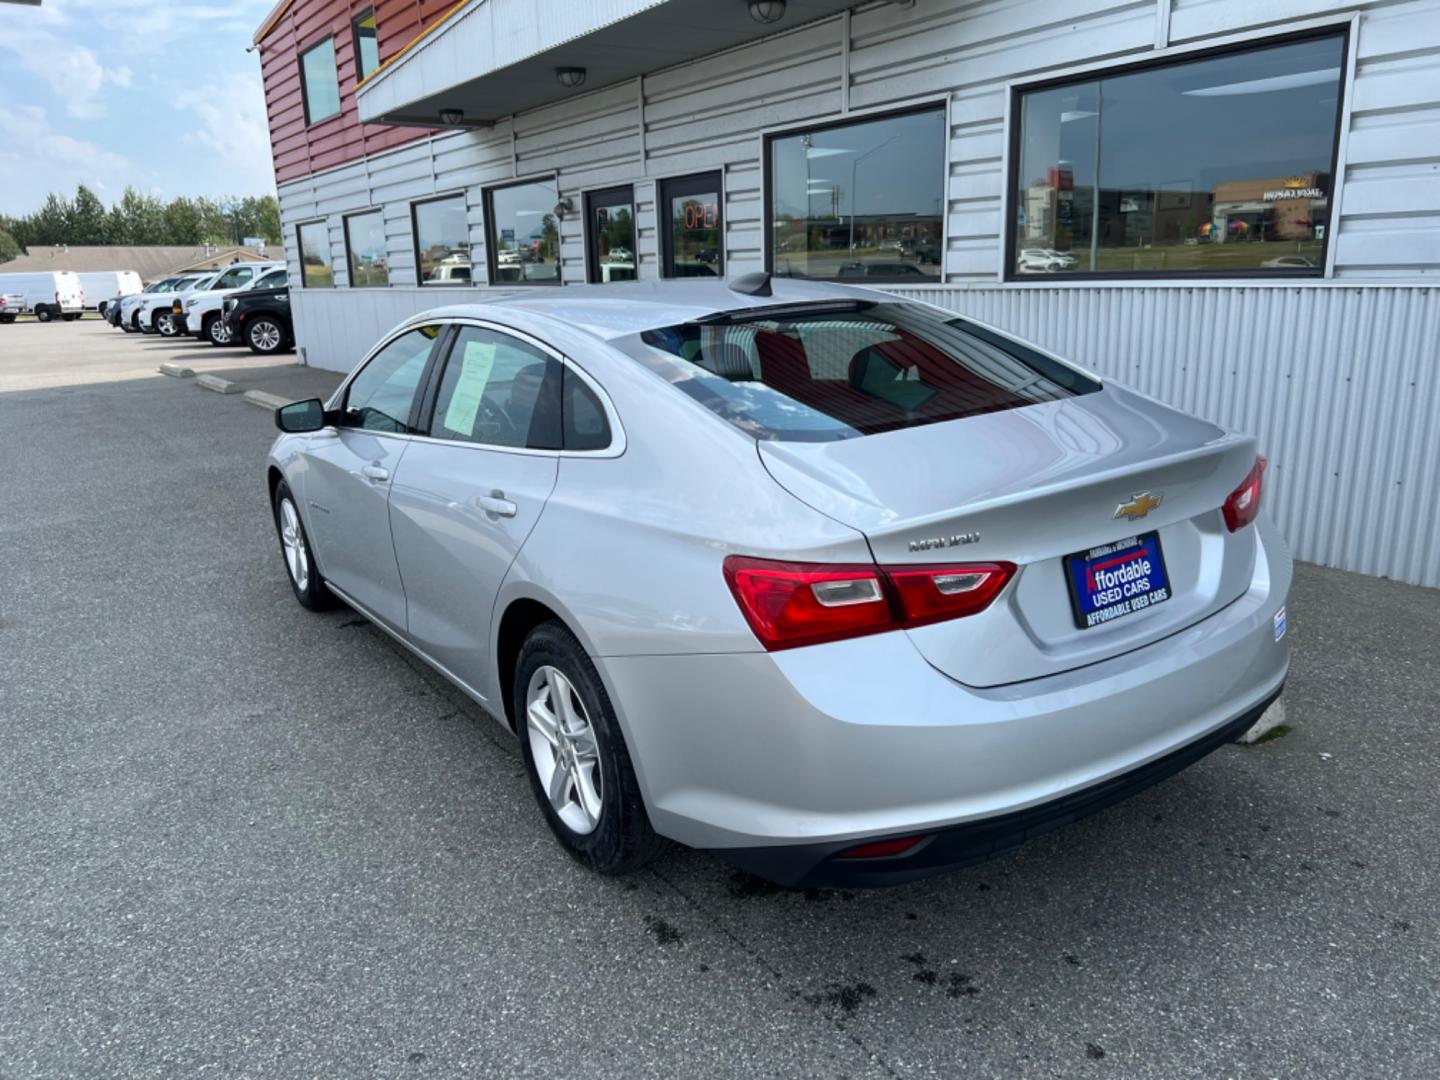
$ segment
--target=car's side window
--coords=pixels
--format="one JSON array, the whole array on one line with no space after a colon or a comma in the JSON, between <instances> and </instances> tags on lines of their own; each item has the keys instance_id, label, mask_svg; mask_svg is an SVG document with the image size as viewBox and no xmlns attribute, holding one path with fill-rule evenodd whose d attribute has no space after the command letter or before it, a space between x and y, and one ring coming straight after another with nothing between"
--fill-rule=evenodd
<instances>
[{"instance_id":1,"label":"car's side window","mask_svg":"<svg viewBox=\"0 0 1440 1080\"><path fill-rule=\"evenodd\" d=\"M604 408L596 394L579 375L567 368L564 373L562 402L563 422L563 444L566 451L593 451L606 449L611 443L611 431Z\"/></svg>"},{"instance_id":2,"label":"car's side window","mask_svg":"<svg viewBox=\"0 0 1440 1080\"><path fill-rule=\"evenodd\" d=\"M255 283L255 288L276 288L284 286L288 279L288 271L284 269L279 269L268 272Z\"/></svg>"},{"instance_id":3,"label":"car's side window","mask_svg":"<svg viewBox=\"0 0 1440 1080\"><path fill-rule=\"evenodd\" d=\"M561 363L543 351L504 333L473 326L462 326L456 336L435 399L429 434L437 438L501 447L559 450L562 444L560 419Z\"/></svg>"},{"instance_id":4,"label":"car's side window","mask_svg":"<svg viewBox=\"0 0 1440 1080\"><path fill-rule=\"evenodd\" d=\"M213 284L213 289L223 289L237 287L249 281L253 274L253 269L246 267L239 267L222 274Z\"/></svg>"},{"instance_id":5,"label":"car's side window","mask_svg":"<svg viewBox=\"0 0 1440 1080\"><path fill-rule=\"evenodd\" d=\"M430 352L441 330L440 326L426 326L403 334L392 341L373 357L351 382L346 394L341 423L346 426L391 433L411 433L409 422L411 411Z\"/></svg>"}]
</instances>

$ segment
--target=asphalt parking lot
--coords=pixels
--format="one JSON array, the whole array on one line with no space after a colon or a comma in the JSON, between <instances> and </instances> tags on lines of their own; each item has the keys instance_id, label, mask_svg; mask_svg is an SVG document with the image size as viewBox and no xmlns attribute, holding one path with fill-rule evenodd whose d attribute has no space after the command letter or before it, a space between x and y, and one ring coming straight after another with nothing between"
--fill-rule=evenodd
<instances>
[{"instance_id":1,"label":"asphalt parking lot","mask_svg":"<svg viewBox=\"0 0 1440 1080\"><path fill-rule=\"evenodd\" d=\"M630 879L597 880L551 842L507 735L349 611L309 615L290 596L266 505L262 456L274 432L268 412L153 372L177 355L294 397L334 377L229 351L136 338L90 322L0 326L0 439L8 469L0 519L0 851L0 1077L299 1076L1111 1076L1122 1077L1434 1076L1440 1067L1440 820L1434 796L1440 749L1440 592L1301 565L1289 610L1296 659L1286 699L1291 732L1255 747L1231 746L1126 804L1034 842L1009 859L893 891L782 892L700 853L677 851Z\"/></svg>"}]
</instances>

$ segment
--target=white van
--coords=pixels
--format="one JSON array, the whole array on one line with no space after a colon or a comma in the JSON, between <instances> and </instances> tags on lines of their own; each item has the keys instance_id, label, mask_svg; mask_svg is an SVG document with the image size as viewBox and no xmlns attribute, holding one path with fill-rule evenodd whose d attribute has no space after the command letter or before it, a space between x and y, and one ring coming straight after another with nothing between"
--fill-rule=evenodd
<instances>
[{"instance_id":1,"label":"white van","mask_svg":"<svg viewBox=\"0 0 1440 1080\"><path fill-rule=\"evenodd\" d=\"M69 271L50 271L25 273L0 273L0 293L18 293L24 297L25 310L34 314L39 321L47 322L60 317L66 320L78 319L83 312L85 300L84 289L77 274Z\"/></svg>"},{"instance_id":2,"label":"white van","mask_svg":"<svg viewBox=\"0 0 1440 1080\"><path fill-rule=\"evenodd\" d=\"M131 271L107 271L103 272L78 272L84 295L86 309L98 311L103 316L109 304L117 298L142 292L143 284L137 272Z\"/></svg>"}]
</instances>

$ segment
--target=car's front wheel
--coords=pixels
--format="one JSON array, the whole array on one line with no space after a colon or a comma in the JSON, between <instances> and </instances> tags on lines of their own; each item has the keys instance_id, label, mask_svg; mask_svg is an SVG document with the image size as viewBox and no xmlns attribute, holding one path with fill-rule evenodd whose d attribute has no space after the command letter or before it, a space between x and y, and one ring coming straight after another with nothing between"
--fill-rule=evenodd
<instances>
[{"instance_id":1,"label":"car's front wheel","mask_svg":"<svg viewBox=\"0 0 1440 1080\"><path fill-rule=\"evenodd\" d=\"M213 346L221 347L231 344L231 336L229 328L219 315L210 315L202 326L202 336Z\"/></svg>"},{"instance_id":2,"label":"car's front wheel","mask_svg":"<svg viewBox=\"0 0 1440 1080\"><path fill-rule=\"evenodd\" d=\"M623 873L638 868L663 849L664 842L651 827L619 723L595 667L577 639L559 622L546 622L535 629L523 644L514 674L513 699L524 760L534 795L551 829L563 847L578 860L603 874Z\"/></svg>"},{"instance_id":3,"label":"car's front wheel","mask_svg":"<svg viewBox=\"0 0 1440 1080\"><path fill-rule=\"evenodd\" d=\"M178 328L174 320L174 315L170 311L160 310L154 315L152 323L153 329L162 336L170 337L178 335Z\"/></svg>"},{"instance_id":4,"label":"car's front wheel","mask_svg":"<svg viewBox=\"0 0 1440 1080\"><path fill-rule=\"evenodd\" d=\"M291 586L299 603L311 611L319 611L331 606L332 597L316 567L307 534L292 492L287 483L282 480L276 487L274 495L274 516L283 556Z\"/></svg>"},{"instance_id":5,"label":"car's front wheel","mask_svg":"<svg viewBox=\"0 0 1440 1080\"><path fill-rule=\"evenodd\" d=\"M52 321L53 315L50 308L45 305L37 305L34 310L34 314L37 320L43 323Z\"/></svg>"},{"instance_id":6,"label":"car's front wheel","mask_svg":"<svg viewBox=\"0 0 1440 1080\"><path fill-rule=\"evenodd\" d=\"M268 316L259 316L252 321L246 329L246 341L253 352L263 355L270 355L280 352L286 345L286 336L284 330L278 321Z\"/></svg>"}]
</instances>

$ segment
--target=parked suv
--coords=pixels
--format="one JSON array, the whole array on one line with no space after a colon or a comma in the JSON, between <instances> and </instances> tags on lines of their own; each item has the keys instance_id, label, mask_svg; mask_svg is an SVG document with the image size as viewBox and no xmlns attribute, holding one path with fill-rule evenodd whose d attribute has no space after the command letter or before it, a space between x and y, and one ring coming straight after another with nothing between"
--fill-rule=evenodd
<instances>
[{"instance_id":1,"label":"parked suv","mask_svg":"<svg viewBox=\"0 0 1440 1080\"><path fill-rule=\"evenodd\" d=\"M156 333L167 337L174 336L180 332L179 325L174 312L174 304L179 294L206 288L220 275L214 271L201 274L193 274L178 278L169 293L142 294L140 301L131 316L132 325L143 333Z\"/></svg>"},{"instance_id":2,"label":"parked suv","mask_svg":"<svg viewBox=\"0 0 1440 1080\"><path fill-rule=\"evenodd\" d=\"M217 346L231 344L223 323L221 307L225 297L236 291L257 287L272 288L286 284L287 278L284 262L233 264L222 272L208 288L202 291L194 291L176 301L178 310L172 309L177 316L179 332L195 335Z\"/></svg>"},{"instance_id":3,"label":"parked suv","mask_svg":"<svg viewBox=\"0 0 1440 1080\"><path fill-rule=\"evenodd\" d=\"M244 343L254 352L264 355L271 355L294 347L294 337L288 298L288 288L255 288L234 293L223 301L223 314L226 334L231 341Z\"/></svg>"}]
</instances>

